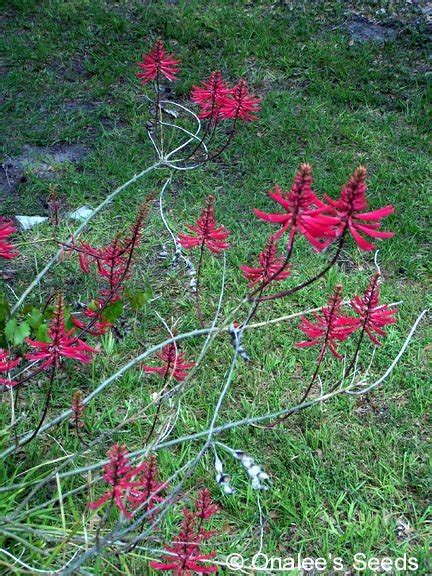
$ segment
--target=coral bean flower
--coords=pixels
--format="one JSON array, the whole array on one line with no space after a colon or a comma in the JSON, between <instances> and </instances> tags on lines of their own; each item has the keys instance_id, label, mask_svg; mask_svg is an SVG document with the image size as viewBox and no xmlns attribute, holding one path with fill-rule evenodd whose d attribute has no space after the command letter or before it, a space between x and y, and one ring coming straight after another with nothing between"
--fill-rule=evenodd
<instances>
[{"instance_id":1,"label":"coral bean flower","mask_svg":"<svg viewBox=\"0 0 432 576\"><path fill-rule=\"evenodd\" d=\"M12 222L0 218L0 258L8 259L12 259L18 256L18 252L13 244L9 244L9 236L16 232L16 228L13 226Z\"/></svg>"},{"instance_id":2,"label":"coral bean flower","mask_svg":"<svg viewBox=\"0 0 432 576\"><path fill-rule=\"evenodd\" d=\"M337 346L338 342L344 341L359 327L360 321L358 318L349 317L343 314L342 299L342 286L337 286L335 292L326 305L322 307L321 313L314 313L314 322L303 316L299 329L305 333L309 340L307 340L296 343L296 348L303 348L320 345L321 349L319 357L320 362L329 348L331 352L338 360L343 358L337 351Z\"/></svg>"},{"instance_id":3,"label":"coral bean flower","mask_svg":"<svg viewBox=\"0 0 432 576\"><path fill-rule=\"evenodd\" d=\"M181 246L186 249L191 249L197 247L206 247L215 254L219 254L231 245L224 240L231 234L224 226L217 226L215 221L214 212L214 196L209 196L206 200L206 205L201 215L196 221L194 225L185 225L194 233L193 235L179 234L178 236Z\"/></svg>"},{"instance_id":4,"label":"coral bean flower","mask_svg":"<svg viewBox=\"0 0 432 576\"><path fill-rule=\"evenodd\" d=\"M152 455L148 460L133 468L129 461L129 454L125 445L114 444L108 453L109 461L104 467L103 479L113 487L106 491L101 498L88 504L90 510L99 508L109 501L113 502L126 518L132 518L132 513L125 507L129 503L134 508L142 504L149 510L164 499L157 495L166 487L167 483L161 483L157 480L158 470L156 457Z\"/></svg>"},{"instance_id":5,"label":"coral bean flower","mask_svg":"<svg viewBox=\"0 0 432 576\"><path fill-rule=\"evenodd\" d=\"M338 218L339 222L335 229L336 236L342 236L348 229L360 250L369 251L376 247L367 241L360 233L373 238L381 239L393 237L394 233L381 231L378 230L381 225L381 220L394 212L394 207L389 205L373 211L367 212L368 204L366 197L366 177L367 173L365 167L359 166L354 172L347 183L342 189L339 200L333 200L327 196L325 197L330 206L330 213Z\"/></svg>"},{"instance_id":6,"label":"coral bean flower","mask_svg":"<svg viewBox=\"0 0 432 576\"><path fill-rule=\"evenodd\" d=\"M104 472L103 477L106 482L112 486L112 489L106 491L104 495L96 501L88 503L89 509L96 509L100 507L108 501L112 501L119 510L129 519L132 515L127 509L125 505L129 492L137 486L137 483L131 480L139 473L138 469L132 467L129 462L129 458L127 449L125 445L114 444L108 453L109 459L109 463L104 466Z\"/></svg>"},{"instance_id":7,"label":"coral bean flower","mask_svg":"<svg viewBox=\"0 0 432 576\"><path fill-rule=\"evenodd\" d=\"M179 66L178 65L180 61L174 58L172 54L167 54L164 48L163 43L159 38L150 53L145 55L142 62L138 63L138 66L144 71L136 74L137 77L140 78L142 83L145 84L157 78L161 75L171 81L176 80L176 73L178 72Z\"/></svg>"},{"instance_id":8,"label":"coral bean flower","mask_svg":"<svg viewBox=\"0 0 432 576\"><path fill-rule=\"evenodd\" d=\"M166 546L166 549L170 554L166 556L166 562L157 562L153 561L150 563L151 567L159 571L168 571L177 576L191 576L196 573L201 574L208 574L217 572L218 569L216 565L207 565L202 563L215 557L216 553L203 554L200 550L200 546L202 538L201 534L196 534L195 530L196 520L195 515L190 511L185 508L183 512L184 516L182 523L181 529L176 539L171 546Z\"/></svg>"},{"instance_id":9,"label":"coral bean flower","mask_svg":"<svg viewBox=\"0 0 432 576\"><path fill-rule=\"evenodd\" d=\"M14 368L20 363L21 359L22 358L12 359L6 350L0 349L0 375L3 373L7 373ZM0 377L0 384L3 384L7 386L12 387L18 384L18 382L13 380L9 378L4 378Z\"/></svg>"},{"instance_id":10,"label":"coral bean flower","mask_svg":"<svg viewBox=\"0 0 432 576\"><path fill-rule=\"evenodd\" d=\"M258 258L260 266L258 267L251 267L244 265L240 266L241 269L246 279L250 280L249 287L252 287L259 283L267 284L271 279L275 281L281 281L285 279L290 275L290 271L282 268L284 264L284 258L277 255L277 244L275 236L271 236L267 242L263 251L259 254Z\"/></svg>"},{"instance_id":11,"label":"coral bean flower","mask_svg":"<svg viewBox=\"0 0 432 576\"><path fill-rule=\"evenodd\" d=\"M218 511L218 507L212 503L210 495L208 491L204 488L201 492L196 502L195 510L183 509L183 518L180 530L176 538L170 546L166 546L166 551L170 553L165 556L165 562L150 562L151 567L159 571L168 571L177 576L191 576L196 573L203 574L215 573L218 569L216 565L209 564L208 561L216 556L216 552L205 554L201 552L201 546L213 533L205 529L204 523Z\"/></svg>"},{"instance_id":12,"label":"coral bean flower","mask_svg":"<svg viewBox=\"0 0 432 576\"><path fill-rule=\"evenodd\" d=\"M178 351L178 349L174 342L162 347L162 351L157 353L156 356L162 361L162 365L153 367L154 366L143 365L142 368L146 373L156 373L166 379L168 378L172 378L180 382L185 380L190 370L196 364L193 362L186 362L184 354Z\"/></svg>"},{"instance_id":13,"label":"coral bean flower","mask_svg":"<svg viewBox=\"0 0 432 576\"><path fill-rule=\"evenodd\" d=\"M240 119L245 122L257 120L256 114L260 109L260 99L250 94L245 80L241 80L231 91L229 95L223 96L220 100L220 113L221 117L235 120Z\"/></svg>"},{"instance_id":14,"label":"coral bean flower","mask_svg":"<svg viewBox=\"0 0 432 576\"><path fill-rule=\"evenodd\" d=\"M164 499L159 493L167 486L167 482L159 483L158 476L158 470L157 459L155 455L151 455L147 461L145 461L135 469L138 473L137 486L132 489L128 496L128 501L135 507L143 504L147 510L153 509L157 503L161 503Z\"/></svg>"},{"instance_id":15,"label":"coral bean flower","mask_svg":"<svg viewBox=\"0 0 432 576\"><path fill-rule=\"evenodd\" d=\"M215 120L219 119L220 115L220 110L222 99L231 93L232 91L223 79L220 71L216 71L211 73L210 77L206 80L202 81L200 86L192 86L191 99L194 103L199 105L200 109L199 118L204 119L211 118Z\"/></svg>"},{"instance_id":16,"label":"coral bean flower","mask_svg":"<svg viewBox=\"0 0 432 576\"><path fill-rule=\"evenodd\" d=\"M50 323L48 332L49 342L37 341L26 338L26 343L37 351L28 353L25 356L28 360L43 361L40 367L43 370L51 366L59 367L62 358L70 358L86 364L92 362L92 354L96 353L97 351L78 338L73 336L74 329L67 331L65 327L64 310L64 301L62 296L60 296Z\"/></svg>"},{"instance_id":17,"label":"coral bean flower","mask_svg":"<svg viewBox=\"0 0 432 576\"><path fill-rule=\"evenodd\" d=\"M318 251L322 251L329 243L334 235L332 228L339 223L338 218L323 214L328 210L328 206L318 199L312 189L312 167L308 164L302 164L297 173L290 191L284 194L277 184L274 190L269 190L269 196L284 208L285 213L267 213L255 208L254 212L257 217L265 221L282 225L280 229L274 236L279 239L285 232L289 232L288 246L292 246L296 232L301 233Z\"/></svg>"},{"instance_id":18,"label":"coral bean flower","mask_svg":"<svg viewBox=\"0 0 432 576\"><path fill-rule=\"evenodd\" d=\"M351 302L351 306L361 319L361 325L373 343L378 346L381 344L379 337L385 337L387 333L383 330L385 326L396 323L397 308L390 309L387 304L379 305L379 276L377 273L372 279L363 296L355 295Z\"/></svg>"}]
</instances>

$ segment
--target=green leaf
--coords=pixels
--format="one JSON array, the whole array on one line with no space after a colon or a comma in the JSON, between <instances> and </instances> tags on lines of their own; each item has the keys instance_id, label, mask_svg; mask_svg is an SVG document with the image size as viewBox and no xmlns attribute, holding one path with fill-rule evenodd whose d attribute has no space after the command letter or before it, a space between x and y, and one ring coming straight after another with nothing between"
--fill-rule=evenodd
<instances>
[{"instance_id":1,"label":"green leaf","mask_svg":"<svg viewBox=\"0 0 432 576\"><path fill-rule=\"evenodd\" d=\"M26 337L30 336L30 326L25 322L18 324L16 319L12 317L7 323L5 327L5 335L8 341L16 345L22 344Z\"/></svg>"},{"instance_id":2,"label":"green leaf","mask_svg":"<svg viewBox=\"0 0 432 576\"><path fill-rule=\"evenodd\" d=\"M37 330L43 320L43 316L41 311L36 308L32 308L32 309L27 318L27 321L30 326L33 330Z\"/></svg>"},{"instance_id":3,"label":"green leaf","mask_svg":"<svg viewBox=\"0 0 432 576\"><path fill-rule=\"evenodd\" d=\"M0 322L5 320L9 317L10 311L10 307L8 302L5 296L3 294L0 298Z\"/></svg>"},{"instance_id":4,"label":"green leaf","mask_svg":"<svg viewBox=\"0 0 432 576\"><path fill-rule=\"evenodd\" d=\"M119 318L122 313L123 309L123 301L119 300L109 305L104 309L102 313L102 317L109 322L114 323Z\"/></svg>"},{"instance_id":5,"label":"green leaf","mask_svg":"<svg viewBox=\"0 0 432 576\"><path fill-rule=\"evenodd\" d=\"M153 296L153 293L150 285L146 285L145 290L135 290L137 291L129 290L125 290L125 295L130 303L133 310L138 311L144 309Z\"/></svg>"},{"instance_id":6,"label":"green leaf","mask_svg":"<svg viewBox=\"0 0 432 576\"><path fill-rule=\"evenodd\" d=\"M45 342L49 342L48 332L49 326L46 324L40 324L37 330L37 340L39 340Z\"/></svg>"}]
</instances>

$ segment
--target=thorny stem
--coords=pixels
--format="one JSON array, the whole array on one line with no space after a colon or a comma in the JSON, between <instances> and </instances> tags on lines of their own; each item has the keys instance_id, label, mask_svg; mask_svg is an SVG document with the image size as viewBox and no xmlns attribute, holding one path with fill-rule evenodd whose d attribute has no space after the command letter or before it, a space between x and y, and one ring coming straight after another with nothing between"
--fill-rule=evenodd
<instances>
[{"instance_id":1,"label":"thorny stem","mask_svg":"<svg viewBox=\"0 0 432 576\"><path fill-rule=\"evenodd\" d=\"M232 376L233 364L232 364L229 377L220 396L209 430L195 433L188 436L162 443L153 447L154 450L169 447L179 443L193 440L207 436L207 441L195 458L186 466L187 470L183 479L162 504L156 505L152 512L158 511L162 506L166 506L158 516L157 520L153 522L150 527L134 539L131 544L146 537L154 527L166 514L168 510L168 505L179 492L185 481L193 471L209 445L209 439L215 434L244 425L248 425L265 421L284 415L293 414L314 405L327 401L331 398L350 391L354 387L353 383L344 389L340 389L291 408L260 416L246 418L242 420L225 424L216 428L214 426L221 403L229 385L230 376ZM392 371L407 347L419 323L427 311L425 309L417 319L397 356L385 373L378 381L371 385L369 389L381 383ZM94 555L98 549L94 547L86 551L64 574L70 574L86 560ZM120 533L123 537L138 527L149 514L148 510ZM118 531L113 531L110 537L105 538L103 544L107 545L112 544L120 537ZM130 457L137 456L145 452L141 450L130 454ZM101 463L95 466L99 467Z\"/></svg>"}]
</instances>

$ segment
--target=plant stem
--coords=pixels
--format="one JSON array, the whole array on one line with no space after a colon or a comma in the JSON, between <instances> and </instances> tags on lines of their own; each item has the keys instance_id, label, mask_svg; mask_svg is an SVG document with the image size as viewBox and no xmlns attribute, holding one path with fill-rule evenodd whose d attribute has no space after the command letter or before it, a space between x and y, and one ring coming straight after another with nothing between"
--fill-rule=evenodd
<instances>
[{"instance_id":1,"label":"plant stem","mask_svg":"<svg viewBox=\"0 0 432 576\"><path fill-rule=\"evenodd\" d=\"M48 389L45 401L43 412L40 420L37 426L29 438L25 442L21 443L21 447L31 442L35 437L38 433L42 426L44 422L49 409L52 392L52 386L55 374L56 368L55 370L55 365L52 365L50 373L50 378L48 386Z\"/></svg>"},{"instance_id":2,"label":"plant stem","mask_svg":"<svg viewBox=\"0 0 432 576\"><path fill-rule=\"evenodd\" d=\"M309 286L318 280L326 274L334 265L337 261L344 245L344 241L345 233L340 238L339 244L337 249L333 257L327 266L316 275L308 280L290 289L274 294L260 297L260 301L266 301L278 299L291 295Z\"/></svg>"}]
</instances>

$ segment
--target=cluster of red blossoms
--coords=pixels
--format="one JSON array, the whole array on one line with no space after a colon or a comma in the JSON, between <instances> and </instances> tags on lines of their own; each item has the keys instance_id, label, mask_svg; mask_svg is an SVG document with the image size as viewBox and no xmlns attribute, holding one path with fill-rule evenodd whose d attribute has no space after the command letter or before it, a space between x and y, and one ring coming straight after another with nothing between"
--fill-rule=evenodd
<instances>
[{"instance_id":1,"label":"cluster of red blossoms","mask_svg":"<svg viewBox=\"0 0 432 576\"><path fill-rule=\"evenodd\" d=\"M327 203L319 199L312 189L312 167L308 164L302 164L296 174L291 189L284 194L277 184L274 189L269 191L269 196L285 209L284 213L267 213L255 208L254 214L263 220L280 225L280 229L269 238L263 250L258 256L259 266L253 267L245 265L239 266L245 276L250 282L250 288L260 283L264 288L274 281L281 281L287 278L290 273L283 257L277 254L277 242L286 232L288 236L287 249L291 252L297 234L303 235L317 251L321 251L338 237L342 243L349 232L361 250L371 250L376 246L366 241L361 234L380 239L393 237L393 233L379 230L383 218L393 213L394 209L391 205L372 211L367 211L368 205L366 197L366 169L361 166L356 169L346 185L342 188L340 199L334 200L325 195ZM229 244L226 240L230 233L224 226L217 226L214 215L214 198L209 196L202 214L193 225L186 225L193 234L178 234L179 240L183 248L188 249L205 247L217 254L228 248Z\"/></svg>"},{"instance_id":2,"label":"cluster of red blossoms","mask_svg":"<svg viewBox=\"0 0 432 576\"><path fill-rule=\"evenodd\" d=\"M245 80L240 80L234 87L229 87L222 77L220 71L214 71L207 80L202 81L201 86L193 86L191 96L191 100L198 105L200 109L199 116L202 119L210 119L216 122L223 119L232 119L235 121L239 119L245 122L257 120L256 114L259 110L260 99L250 94Z\"/></svg>"},{"instance_id":3,"label":"cluster of red blossoms","mask_svg":"<svg viewBox=\"0 0 432 576\"><path fill-rule=\"evenodd\" d=\"M355 317L345 314L342 299L342 287L338 286L327 304L323 306L320 313L314 313L314 320L303 317L299 328L309 339L297 343L295 347L302 348L310 347L316 345L320 346L319 362L320 362L328 349L337 359L342 359L342 355L337 350L338 343L345 341L356 331L360 329L362 334L366 333L375 345L380 345L379 336L386 337L385 326L396 323L397 308L390 309L388 305L379 303L379 275L375 274L362 297L357 294L351 301L351 308L357 313Z\"/></svg>"},{"instance_id":4,"label":"cluster of red blossoms","mask_svg":"<svg viewBox=\"0 0 432 576\"><path fill-rule=\"evenodd\" d=\"M178 236L181 246L186 249L198 248L202 249L206 246L212 253L218 254L231 246L226 240L231 233L223 226L217 226L214 214L214 202L215 200L213 196L208 196L206 200L205 207L201 215L196 221L194 225L186 224L187 228L194 234L179 234Z\"/></svg>"},{"instance_id":5,"label":"cluster of red blossoms","mask_svg":"<svg viewBox=\"0 0 432 576\"><path fill-rule=\"evenodd\" d=\"M193 86L191 96L192 101L200 107L199 118L208 119L216 123L220 120L225 119L241 120L245 122L256 120L256 114L259 110L260 99L250 94L246 82L242 80L231 88L223 79L220 71L215 71L198 86ZM143 60L138 65L142 71L136 74L143 84L156 80L159 84L162 76L171 82L176 80L180 61L166 51L160 38L155 44L151 52L143 56Z\"/></svg>"},{"instance_id":6,"label":"cluster of red blossoms","mask_svg":"<svg viewBox=\"0 0 432 576\"><path fill-rule=\"evenodd\" d=\"M135 467L130 464L127 446L114 444L108 453L109 461L104 467L103 478L111 487L97 500L88 504L91 509L98 509L107 502L112 502L123 514L127 518L132 518L132 513L127 507L134 509L141 505L146 510L154 509L155 505L163 501L161 493L167 485L158 480L158 469L156 457L152 456L141 464Z\"/></svg>"},{"instance_id":7,"label":"cluster of red blossoms","mask_svg":"<svg viewBox=\"0 0 432 576\"><path fill-rule=\"evenodd\" d=\"M21 360L21 358L12 359L8 352L0 348L0 375L5 374L8 376L5 378L0 376L0 383L9 387L16 386L17 382L9 377L9 372L19 364Z\"/></svg>"},{"instance_id":8,"label":"cluster of red blossoms","mask_svg":"<svg viewBox=\"0 0 432 576\"><path fill-rule=\"evenodd\" d=\"M65 249L70 252L75 251L78 255L78 259L81 270L86 274L91 273L91 266L95 264L98 275L105 285L100 288L98 297L94 299L92 303L87 306L82 313L89 321L86 323L75 315L70 318L76 326L94 336L101 336L113 325L103 317L103 313L106 308L120 300L125 281L130 277L130 270L135 249L139 246L143 224L147 209L145 205L139 212L128 237L122 238L117 236L107 245L103 247L94 247L82 240L78 246L73 243Z\"/></svg>"},{"instance_id":9,"label":"cluster of red blossoms","mask_svg":"<svg viewBox=\"0 0 432 576\"><path fill-rule=\"evenodd\" d=\"M186 362L184 354L179 351L177 346L175 343L171 343L163 347L162 351L155 355L161 360L162 364L161 366L155 366L143 365L142 368L146 373L155 373L162 377L165 381L171 378L179 382L181 382L185 380L190 370L196 364L193 362Z\"/></svg>"},{"instance_id":10,"label":"cluster of red blossoms","mask_svg":"<svg viewBox=\"0 0 432 576\"><path fill-rule=\"evenodd\" d=\"M18 256L18 252L13 244L11 244L9 240L9 236L16 232L16 228L13 226L12 222L0 218L0 258L8 259L9 260L14 258Z\"/></svg>"},{"instance_id":11,"label":"cluster of red blossoms","mask_svg":"<svg viewBox=\"0 0 432 576\"><path fill-rule=\"evenodd\" d=\"M25 356L28 360L35 361L43 361L39 369L44 370L52 366L59 369L62 358L68 358L73 359L85 364L92 362L92 355L98 352L83 341L74 335L75 328L66 331L64 314L65 310L63 295L59 295L57 304L55 308L54 313L49 325L48 334L49 341L35 341L27 338L26 343L36 351L25 354Z\"/></svg>"},{"instance_id":12,"label":"cluster of red blossoms","mask_svg":"<svg viewBox=\"0 0 432 576\"><path fill-rule=\"evenodd\" d=\"M285 279L290 275L290 271L284 266L284 258L277 255L277 238L274 234L268 240L263 250L258 257L259 263L259 267L252 267L241 264L240 268L245 278L249 280L249 287L253 287L257 284L265 285L269 285L270 281L281 281Z\"/></svg>"},{"instance_id":13,"label":"cluster of red blossoms","mask_svg":"<svg viewBox=\"0 0 432 576\"><path fill-rule=\"evenodd\" d=\"M213 534L213 532L206 529L205 524L210 518L218 512L218 506L213 503L208 489L203 489L199 494L193 510L186 508L183 509L183 518L180 530L170 546L166 546L166 550L169 554L166 555L165 562L160 562L154 561L150 563L151 567L160 571L168 571L178 576L196 573L204 574L215 573L218 569L216 565L209 563L210 560L216 556L216 552L204 553L200 549Z\"/></svg>"},{"instance_id":14,"label":"cluster of red blossoms","mask_svg":"<svg viewBox=\"0 0 432 576\"><path fill-rule=\"evenodd\" d=\"M281 213L267 213L254 208L255 215L262 220L281 225L280 229L275 236L280 238L286 231L289 235L288 246L292 246L296 235L301 234L312 244L317 251L321 251L325 248L336 238L344 238L349 231L360 250L372 250L376 246L366 241L361 234L375 238L389 238L393 236L393 232L384 232L379 230L382 219L394 212L393 206L389 205L374 211L367 211L368 205L366 197L366 168L359 166L342 189L339 199L334 200L325 195L326 203L318 199L316 195L312 190L312 167L308 164L302 164L295 177L293 185L290 191L283 193L277 185L274 190L269 192L269 196L281 206L285 212Z\"/></svg>"},{"instance_id":15,"label":"cluster of red blossoms","mask_svg":"<svg viewBox=\"0 0 432 576\"><path fill-rule=\"evenodd\" d=\"M87 364L91 362L97 350L91 347L86 343L74 335L75 327L67 331L65 321L65 308L63 296L60 293L48 329L48 341L33 340L29 338L25 340L28 346L34 350L23 355L27 360L39 362L38 367L39 370L46 370L52 367L56 369L60 367L63 359L67 358L79 361L81 363ZM21 382L9 376L9 372L15 368L20 362L22 358L17 358L13 359L5 350L0 349L0 375L6 373L8 378L0 377L0 383L9 387L17 386Z\"/></svg>"}]
</instances>

